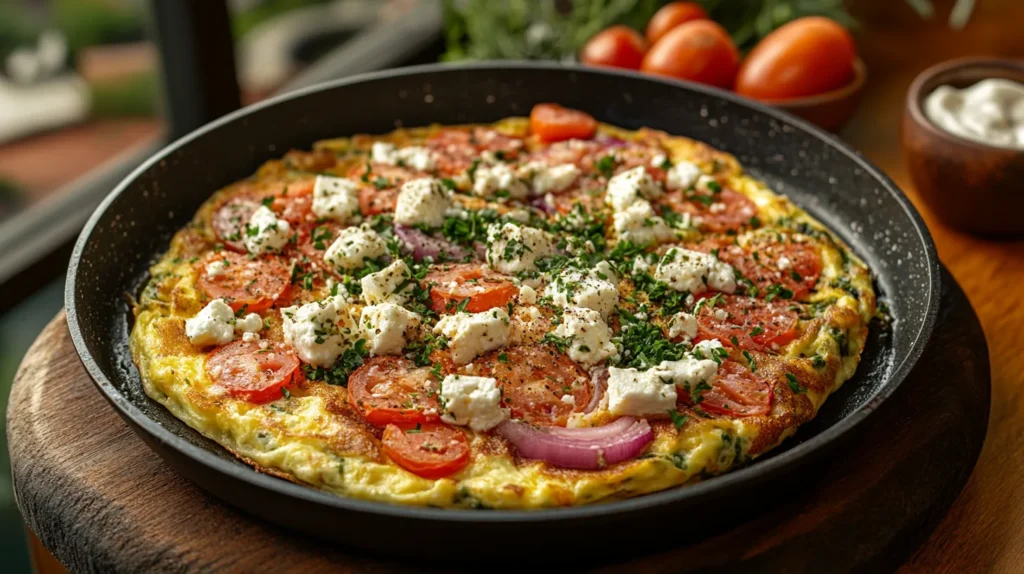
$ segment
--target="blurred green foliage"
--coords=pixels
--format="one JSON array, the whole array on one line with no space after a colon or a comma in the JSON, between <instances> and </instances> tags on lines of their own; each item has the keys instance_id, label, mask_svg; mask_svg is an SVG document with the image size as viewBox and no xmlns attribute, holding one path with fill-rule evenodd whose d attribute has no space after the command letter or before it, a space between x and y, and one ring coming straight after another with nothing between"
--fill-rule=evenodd
<instances>
[{"instance_id":1,"label":"blurred green foliage","mask_svg":"<svg viewBox=\"0 0 1024 574\"><path fill-rule=\"evenodd\" d=\"M255 27L272 18L293 9L311 5L328 3L333 0L266 0L244 12L232 14L232 22L233 32L236 38L241 38Z\"/></svg>"},{"instance_id":2,"label":"blurred green foliage","mask_svg":"<svg viewBox=\"0 0 1024 574\"><path fill-rule=\"evenodd\" d=\"M113 117L151 117L159 114L159 105L161 94L161 87L156 69L131 75L125 78L120 78L115 82L108 82L93 84L91 96L90 115L94 117L108 118Z\"/></svg>"},{"instance_id":3,"label":"blurred green foliage","mask_svg":"<svg viewBox=\"0 0 1024 574\"><path fill-rule=\"evenodd\" d=\"M609 25L623 24L642 31L650 18L667 0L445 0L446 60L477 59L572 59L590 37ZM846 10L842 0L699 0L711 17L727 29L741 50L748 50L760 39L784 23L803 16L820 15L829 17L848 27L855 27L855 22Z\"/></svg>"}]
</instances>

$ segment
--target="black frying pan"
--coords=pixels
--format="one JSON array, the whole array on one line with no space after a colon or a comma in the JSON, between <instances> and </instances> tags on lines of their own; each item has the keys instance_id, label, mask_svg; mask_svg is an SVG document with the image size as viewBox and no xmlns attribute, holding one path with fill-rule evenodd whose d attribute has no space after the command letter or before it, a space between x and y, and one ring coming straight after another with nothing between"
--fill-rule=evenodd
<instances>
[{"instance_id":1,"label":"black frying pan","mask_svg":"<svg viewBox=\"0 0 1024 574\"><path fill-rule=\"evenodd\" d=\"M70 265L65 300L70 330L77 350L96 385L137 433L174 468L218 497L258 516L321 537L385 553L444 559L545 560L554 555L573 560L635 554L642 547L681 544L750 515L814 473L809 463L826 464L829 453L842 453L842 440L904 380L927 343L938 308L939 266L931 237L908 200L887 177L834 137L789 116L714 89L627 73L544 64L493 63L464 66L427 66L359 76L292 93L231 114L168 146L124 180L93 214L79 238ZM485 122L528 113L533 104L548 101L586 110L602 121L628 128L651 127L701 140L735 155L750 172L830 226L870 265L895 321L888 328L875 324L856 376L825 404L818 417L777 450L744 469L691 486L618 502L544 511L469 511L405 507L346 499L257 473L174 417L144 394L126 344L131 320L124 293L137 293L146 278L148 266L167 248L170 238L214 190L251 174L263 162L320 139L360 133L383 133L400 126Z\"/></svg>"}]
</instances>

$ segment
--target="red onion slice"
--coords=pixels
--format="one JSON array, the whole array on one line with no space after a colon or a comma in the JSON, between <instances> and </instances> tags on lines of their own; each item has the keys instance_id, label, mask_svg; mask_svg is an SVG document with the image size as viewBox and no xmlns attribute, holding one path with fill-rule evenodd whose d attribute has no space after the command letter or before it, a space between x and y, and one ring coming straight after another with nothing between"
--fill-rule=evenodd
<instances>
[{"instance_id":1,"label":"red onion slice","mask_svg":"<svg viewBox=\"0 0 1024 574\"><path fill-rule=\"evenodd\" d=\"M538 428L523 422L506 420L496 428L497 433L511 442L523 457L543 460L557 467L574 469L593 470L635 458L654 440L654 433L645 419L637 420L630 417L623 417L610 424L599 427L579 428Z\"/></svg>"},{"instance_id":2,"label":"red onion slice","mask_svg":"<svg viewBox=\"0 0 1024 574\"><path fill-rule=\"evenodd\" d=\"M411 253L416 261L420 261L427 257L437 258L442 254L453 260L462 260L472 253L442 238L433 237L417 229L399 225L394 225L394 231L396 236Z\"/></svg>"},{"instance_id":3,"label":"red onion slice","mask_svg":"<svg viewBox=\"0 0 1024 574\"><path fill-rule=\"evenodd\" d=\"M591 400L583 411L586 414L593 412L599 405L606 389L609 372L607 368L602 366L594 370L591 375L591 379L593 387Z\"/></svg>"}]
</instances>

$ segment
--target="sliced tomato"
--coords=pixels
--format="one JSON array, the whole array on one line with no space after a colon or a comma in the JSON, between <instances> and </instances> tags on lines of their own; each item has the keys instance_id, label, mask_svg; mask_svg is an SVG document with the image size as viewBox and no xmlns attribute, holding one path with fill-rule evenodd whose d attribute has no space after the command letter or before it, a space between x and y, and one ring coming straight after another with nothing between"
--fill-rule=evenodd
<instances>
[{"instance_id":1,"label":"sliced tomato","mask_svg":"<svg viewBox=\"0 0 1024 574\"><path fill-rule=\"evenodd\" d=\"M430 288L431 306L436 313L454 313L459 304L465 299L469 299L463 311L474 313L481 312L497 307L504 307L517 295L518 289L506 276L486 271L484 264L472 263L464 264L448 264L435 266L423 279L424 286Z\"/></svg>"},{"instance_id":2,"label":"sliced tomato","mask_svg":"<svg viewBox=\"0 0 1024 574\"><path fill-rule=\"evenodd\" d=\"M256 258L228 251L212 253L201 261L198 266L199 277L198 286L211 299L223 298L236 312L244 308L249 312L256 312L267 308L284 295L290 286L291 268L284 258L272 255ZM207 264L218 260L224 262L225 266L224 272L216 276L211 276L206 269Z\"/></svg>"},{"instance_id":3,"label":"sliced tomato","mask_svg":"<svg viewBox=\"0 0 1024 574\"><path fill-rule=\"evenodd\" d=\"M437 382L429 367L417 367L413 361L404 358L383 356L366 360L362 366L350 375L348 386L349 400L361 413L366 421L377 426L392 424L408 425L436 421L440 418L437 399Z\"/></svg>"},{"instance_id":4,"label":"sliced tomato","mask_svg":"<svg viewBox=\"0 0 1024 574\"><path fill-rule=\"evenodd\" d=\"M474 361L473 375L494 377L502 387L505 406L510 408L512 416L540 425L551 426L564 426L572 413L581 411L589 404L592 394L592 386L586 372L568 357L548 345L530 345L510 348L488 354ZM563 398L571 395L571 400Z\"/></svg>"},{"instance_id":5,"label":"sliced tomato","mask_svg":"<svg viewBox=\"0 0 1024 574\"><path fill-rule=\"evenodd\" d=\"M249 222L252 215L261 205L259 200L249 195L243 195L228 199L217 209L212 218L212 227L219 240L223 242L229 249L246 254L247 250L244 241L245 229Z\"/></svg>"},{"instance_id":6,"label":"sliced tomato","mask_svg":"<svg viewBox=\"0 0 1024 574\"><path fill-rule=\"evenodd\" d=\"M386 425L381 442L383 452L401 467L421 477L432 479L438 479L454 474L466 466L470 458L470 449L465 433L446 425L429 423L413 427L401 428L393 424Z\"/></svg>"},{"instance_id":7,"label":"sliced tomato","mask_svg":"<svg viewBox=\"0 0 1024 574\"><path fill-rule=\"evenodd\" d=\"M729 238L710 238L693 246L695 250L707 252L717 249L718 257L733 266L757 287L757 296L762 298L803 300L817 286L822 270L822 260L818 247L811 241L795 241L792 235L772 233L754 234L743 248Z\"/></svg>"},{"instance_id":8,"label":"sliced tomato","mask_svg":"<svg viewBox=\"0 0 1024 574\"><path fill-rule=\"evenodd\" d=\"M718 339L725 345L744 350L767 352L777 352L784 346L799 336L799 312L793 309L796 304L778 300L768 301L743 296L721 295L715 298L719 303L713 307L707 304L701 306L698 316L698 340Z\"/></svg>"},{"instance_id":9,"label":"sliced tomato","mask_svg":"<svg viewBox=\"0 0 1024 574\"><path fill-rule=\"evenodd\" d=\"M475 127L470 129L448 128L439 130L428 139L427 143L436 153L438 172L443 175L454 176L462 173L471 167L473 163L482 154L489 151L505 160L514 160L518 157L524 145L523 139L507 135L490 128Z\"/></svg>"},{"instance_id":10,"label":"sliced tomato","mask_svg":"<svg viewBox=\"0 0 1024 574\"><path fill-rule=\"evenodd\" d=\"M323 257L326 250L337 237L343 226L335 222L328 221L320 222L313 222L305 223L298 231L297 248L302 255L308 258L310 262L325 268Z\"/></svg>"},{"instance_id":11,"label":"sliced tomato","mask_svg":"<svg viewBox=\"0 0 1024 574\"><path fill-rule=\"evenodd\" d=\"M308 151L292 149L285 155L284 160L291 168L302 171L315 172L323 172L335 166L337 162L338 157L333 151L325 149Z\"/></svg>"},{"instance_id":12,"label":"sliced tomato","mask_svg":"<svg viewBox=\"0 0 1024 574\"><path fill-rule=\"evenodd\" d=\"M315 179L309 179L292 182L286 185L282 192L275 195L271 208L280 217L295 225L312 218L313 189L315 184Z\"/></svg>"},{"instance_id":13,"label":"sliced tomato","mask_svg":"<svg viewBox=\"0 0 1024 574\"><path fill-rule=\"evenodd\" d=\"M362 214L367 216L394 211L401 185L410 180L425 175L421 172L403 167L384 164L366 164L351 168L348 177L361 183L360 194L360 209Z\"/></svg>"},{"instance_id":14,"label":"sliced tomato","mask_svg":"<svg viewBox=\"0 0 1024 574\"><path fill-rule=\"evenodd\" d=\"M582 111L566 108L556 104L548 103L536 104L530 113L530 126L531 132L544 142L554 142L572 139L588 139L593 137L596 132L597 122L593 117Z\"/></svg>"},{"instance_id":15,"label":"sliced tomato","mask_svg":"<svg viewBox=\"0 0 1024 574\"><path fill-rule=\"evenodd\" d=\"M771 386L765 379L750 371L748 367L736 361L726 360L719 366L717 374L710 384L711 388L703 393L699 405L705 412L736 416L752 416L769 414L772 397Z\"/></svg>"},{"instance_id":16,"label":"sliced tomato","mask_svg":"<svg viewBox=\"0 0 1024 574\"><path fill-rule=\"evenodd\" d=\"M757 215L756 205L747 197L728 188L724 188L718 193L696 193L685 190L678 190L665 194L660 201L677 213L688 214L695 218L699 218L699 229L708 232L724 232L730 230L736 230L751 223L752 218Z\"/></svg>"},{"instance_id":17,"label":"sliced tomato","mask_svg":"<svg viewBox=\"0 0 1024 574\"><path fill-rule=\"evenodd\" d=\"M205 372L215 386L222 388L232 397L255 403L265 403L282 398L284 389L293 383L299 370L300 362L294 352L283 344L272 344L263 349L260 342L237 341L216 349L207 356L205 363Z\"/></svg>"}]
</instances>

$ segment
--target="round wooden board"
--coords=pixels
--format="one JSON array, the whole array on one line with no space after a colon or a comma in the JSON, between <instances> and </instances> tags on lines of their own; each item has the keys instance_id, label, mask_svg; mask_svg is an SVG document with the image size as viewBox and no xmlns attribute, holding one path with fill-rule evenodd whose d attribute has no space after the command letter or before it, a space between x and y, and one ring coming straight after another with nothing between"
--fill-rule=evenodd
<instances>
[{"instance_id":1,"label":"round wooden board","mask_svg":"<svg viewBox=\"0 0 1024 574\"><path fill-rule=\"evenodd\" d=\"M17 502L29 526L58 558L74 572L295 569L299 571L384 572L424 571L424 564L405 564L383 557L364 555L309 539L248 516L212 498L174 472L131 431L97 391L77 359L62 313L45 329L26 356L14 383L8 415L8 432ZM634 572L698 571L874 572L896 568L926 537L965 485L981 449L988 421L990 384L988 351L978 319L962 291L948 274L944 274L942 309L934 337L911 377L859 430L841 453L807 469L789 488L765 493L766 509L758 518L715 536L670 551L605 566L609 570L628 569ZM567 552L599 552L600 544ZM496 558L504 552L500 541L495 541ZM672 524L665 524L665 536L672 536ZM450 572L452 563L437 567Z\"/></svg>"}]
</instances>

